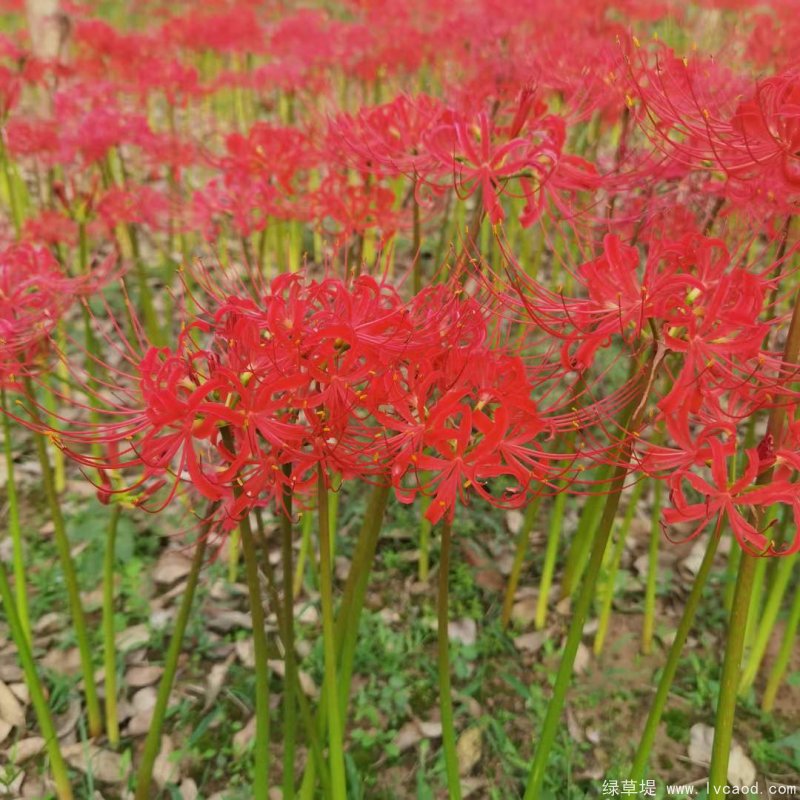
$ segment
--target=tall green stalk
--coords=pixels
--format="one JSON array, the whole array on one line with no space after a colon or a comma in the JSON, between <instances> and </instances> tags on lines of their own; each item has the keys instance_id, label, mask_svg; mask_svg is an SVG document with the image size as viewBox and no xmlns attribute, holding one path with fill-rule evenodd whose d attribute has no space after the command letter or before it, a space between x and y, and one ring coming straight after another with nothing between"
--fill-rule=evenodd
<instances>
[{"instance_id":1,"label":"tall green stalk","mask_svg":"<svg viewBox=\"0 0 800 800\"><path fill-rule=\"evenodd\" d=\"M742 674L740 685L740 694L744 693L753 685L763 658L780 611L781 605L790 581L800 561L796 553L794 556L786 557L779 560L762 616L757 625L752 649L748 658L747 664Z\"/></svg>"},{"instance_id":2,"label":"tall green stalk","mask_svg":"<svg viewBox=\"0 0 800 800\"><path fill-rule=\"evenodd\" d=\"M391 489L388 484L377 484L370 495L336 618L335 630L337 655L340 664L339 679L339 700L342 720L346 720L360 617L362 612L370 573L373 565L380 532ZM300 795L305 800L313 796L316 764L312 759L307 762ZM327 686L325 684L317 721L317 731L320 736L324 734L327 723Z\"/></svg>"},{"instance_id":3,"label":"tall green stalk","mask_svg":"<svg viewBox=\"0 0 800 800\"><path fill-rule=\"evenodd\" d=\"M550 515L548 534L539 592L535 614L535 626L537 630L543 629L546 625L549 597L554 575L559 542L563 526L565 508L567 495L566 486L563 486L560 492L556 495Z\"/></svg>"},{"instance_id":4,"label":"tall green stalk","mask_svg":"<svg viewBox=\"0 0 800 800\"><path fill-rule=\"evenodd\" d=\"M757 561L759 559L743 552L738 572L732 608L729 620L715 724L715 732L712 750L709 780L710 784L709 797L726 797L728 763L733 734L737 694L740 676L740 668L745 639L748 613Z\"/></svg>"},{"instance_id":5,"label":"tall green stalk","mask_svg":"<svg viewBox=\"0 0 800 800\"><path fill-rule=\"evenodd\" d=\"M739 568L728 628L725 653L721 677L710 769L710 797L724 797L727 786L727 771L731 745L747 623L758 558L743 551ZM796 364L800 350L800 298L796 298L782 358L783 364ZM777 405L771 408L767 423L767 435L778 446L782 439L786 410L785 406ZM762 486L772 480L773 468L769 468L758 476L756 483ZM757 516L758 528L762 525L765 515L761 514Z\"/></svg>"},{"instance_id":6,"label":"tall green stalk","mask_svg":"<svg viewBox=\"0 0 800 800\"><path fill-rule=\"evenodd\" d=\"M256 692L256 727L253 786L254 797L268 797L269 785L270 726L269 715L269 677L268 654L264 613L258 573L258 562L249 517L246 513L240 521L239 526L253 628Z\"/></svg>"},{"instance_id":7,"label":"tall green stalk","mask_svg":"<svg viewBox=\"0 0 800 800\"><path fill-rule=\"evenodd\" d=\"M5 389L0 388L0 398L2 405L0 412L3 422L4 449L6 464L6 494L8 506L8 529L12 545L15 605L26 640L31 643L31 631L28 604L26 580L25 560L16 486L14 457L11 439L11 427L9 418L6 412L7 406Z\"/></svg>"},{"instance_id":8,"label":"tall green stalk","mask_svg":"<svg viewBox=\"0 0 800 800\"><path fill-rule=\"evenodd\" d=\"M593 648L595 655L599 655L602 651L609 625L617 574L625 544L635 512L645 484L644 480L639 480L634 487L613 548L605 579L604 591L601 592L602 598L600 612L598 616L598 628L595 636Z\"/></svg>"},{"instance_id":9,"label":"tall green stalk","mask_svg":"<svg viewBox=\"0 0 800 800\"><path fill-rule=\"evenodd\" d=\"M588 498L582 508L577 528L567 553L561 578L560 595L562 599L571 596L580 584L580 579L596 528L604 498L603 494L594 494ZM602 466L598 478L601 483L608 479L610 475Z\"/></svg>"},{"instance_id":10,"label":"tall green stalk","mask_svg":"<svg viewBox=\"0 0 800 800\"><path fill-rule=\"evenodd\" d=\"M293 559L292 490L288 485L283 492L283 506L280 510L280 515L283 604L283 636L285 671L286 678L283 700L283 800L291 800L295 797L294 766L296 745L297 711L296 685L298 679L295 649L293 571Z\"/></svg>"},{"instance_id":11,"label":"tall green stalk","mask_svg":"<svg viewBox=\"0 0 800 800\"><path fill-rule=\"evenodd\" d=\"M102 622L104 642L104 670L106 731L110 746L115 748L119 745L120 737L117 707L117 692L116 673L117 667L114 616L114 588L117 530L122 507L120 503L113 503L107 532L103 572L103 595Z\"/></svg>"},{"instance_id":12,"label":"tall green stalk","mask_svg":"<svg viewBox=\"0 0 800 800\"><path fill-rule=\"evenodd\" d=\"M437 617L437 661L439 692L439 701L442 730L443 748L446 768L448 791L451 800L460 800L461 793L450 680L448 617L448 598L451 537L451 521L445 521L442 526L438 580Z\"/></svg>"},{"instance_id":13,"label":"tall green stalk","mask_svg":"<svg viewBox=\"0 0 800 800\"><path fill-rule=\"evenodd\" d=\"M516 593L524 564L532 529L541 501L541 495L537 495L528 505L523 516L523 521L517 536L514 559L506 588L501 615L501 624L504 629L508 627Z\"/></svg>"},{"instance_id":14,"label":"tall green stalk","mask_svg":"<svg viewBox=\"0 0 800 800\"><path fill-rule=\"evenodd\" d=\"M332 787L332 800L347 800L342 723L339 705L333 595L331 552L331 537L329 524L327 487L323 467L319 464L317 485L318 493L320 584L320 595L322 611L324 656L328 722L329 757Z\"/></svg>"},{"instance_id":15,"label":"tall green stalk","mask_svg":"<svg viewBox=\"0 0 800 800\"><path fill-rule=\"evenodd\" d=\"M651 516L651 525L648 552L648 568L645 595L642 633L641 650L644 655L651 653L655 624L655 615L658 569L658 556L661 533L660 520L663 490L663 483L656 478L653 483L653 506Z\"/></svg>"},{"instance_id":16,"label":"tall green stalk","mask_svg":"<svg viewBox=\"0 0 800 800\"><path fill-rule=\"evenodd\" d=\"M59 558L69 602L70 612L79 652L85 695L90 736L99 736L103 727L101 711L94 676L92 653L84 611L81 601L77 576L66 531L66 527L59 500L55 487L54 477L47 450L47 439L43 433L35 433L34 438L37 454L41 469L44 492L54 528L54 539ZM30 379L26 377L26 386L28 397L28 412L39 428L45 429L35 403L33 386Z\"/></svg>"},{"instance_id":17,"label":"tall green stalk","mask_svg":"<svg viewBox=\"0 0 800 800\"><path fill-rule=\"evenodd\" d=\"M761 707L766 712L772 712L778 691L788 667L795 645L795 640L800 624L800 585L798 585L792 602L783 636L779 650L770 672L762 699Z\"/></svg>"},{"instance_id":18,"label":"tall green stalk","mask_svg":"<svg viewBox=\"0 0 800 800\"><path fill-rule=\"evenodd\" d=\"M186 586L175 621L175 625L165 658L164 671L159 686L150 728L147 735L141 760L136 778L135 800L150 800L153 768L161 746L161 736L183 641L191 610L191 608L206 550L206 540L213 516L219 504L214 502L207 510L206 521L201 529L187 578Z\"/></svg>"},{"instance_id":19,"label":"tall green stalk","mask_svg":"<svg viewBox=\"0 0 800 800\"><path fill-rule=\"evenodd\" d=\"M724 517L720 516L710 538L702 561L689 595L685 603L683 613L661 674L655 696L650 705L648 716L636 753L631 771L630 778L638 784L643 779L657 731L680 660L687 639L692 627L705 585L709 576L719 542Z\"/></svg>"},{"instance_id":20,"label":"tall green stalk","mask_svg":"<svg viewBox=\"0 0 800 800\"><path fill-rule=\"evenodd\" d=\"M571 679L575 659L585 623L594 600L595 590L605 551L619 504L632 452L634 439L642 424L646 406L646 400L664 352L659 347L654 350L646 370L646 378L642 379L622 426L625 438L617 450L616 462L604 508L596 530L589 560L574 607L570 624L552 695L541 729L523 800L540 800L549 757L556 735Z\"/></svg>"},{"instance_id":21,"label":"tall green stalk","mask_svg":"<svg viewBox=\"0 0 800 800\"><path fill-rule=\"evenodd\" d=\"M62 756L57 735L44 692L30 647L29 641L18 614L15 601L4 565L0 561L0 598L5 609L12 638L16 647L41 734L44 739L47 753L50 760L50 767L59 800L74 800L66 765Z\"/></svg>"}]
</instances>

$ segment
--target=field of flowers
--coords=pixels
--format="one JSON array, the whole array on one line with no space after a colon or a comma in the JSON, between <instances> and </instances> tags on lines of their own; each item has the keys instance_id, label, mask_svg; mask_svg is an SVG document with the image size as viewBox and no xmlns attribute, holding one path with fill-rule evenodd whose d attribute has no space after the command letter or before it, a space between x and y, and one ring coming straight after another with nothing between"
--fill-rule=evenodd
<instances>
[{"instance_id":1,"label":"field of flowers","mask_svg":"<svg viewBox=\"0 0 800 800\"><path fill-rule=\"evenodd\" d=\"M178 0L0 0L0 381L5 459L0 481L0 797L206 799L541 798L800 795L800 258L800 8L789 0L442 2L438 0Z\"/></svg>"}]
</instances>

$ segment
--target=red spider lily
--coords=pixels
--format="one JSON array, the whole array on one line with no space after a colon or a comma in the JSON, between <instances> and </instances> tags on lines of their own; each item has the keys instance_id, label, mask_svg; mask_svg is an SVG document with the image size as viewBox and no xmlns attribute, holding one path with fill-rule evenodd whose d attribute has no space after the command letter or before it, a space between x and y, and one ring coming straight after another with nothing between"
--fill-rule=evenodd
<instances>
[{"instance_id":1,"label":"red spider lily","mask_svg":"<svg viewBox=\"0 0 800 800\"><path fill-rule=\"evenodd\" d=\"M43 366L42 359L49 345L49 337L65 311L75 300L79 291L85 289L85 283L65 276L54 258L48 251L28 245L15 245L0 252L0 380L5 383L13 381L15 376L33 373Z\"/></svg>"},{"instance_id":2,"label":"red spider lily","mask_svg":"<svg viewBox=\"0 0 800 800\"><path fill-rule=\"evenodd\" d=\"M442 117L426 139L426 146L430 159L421 172L423 181L440 188L444 179L450 176L461 196L467 197L479 190L483 207L492 224L498 224L506 217L499 198L508 191L504 185L510 181L518 182L522 194L528 201L523 223L530 224L535 219L542 204L536 195L552 174L560 157L564 138L563 120L551 115L544 115L542 105L534 103L530 94L523 92L511 122L505 129L484 110L470 118L453 111Z\"/></svg>"},{"instance_id":3,"label":"red spider lily","mask_svg":"<svg viewBox=\"0 0 800 800\"><path fill-rule=\"evenodd\" d=\"M674 507L664 512L664 521L668 524L683 522L697 522L696 527L685 539L697 537L720 513L725 515L738 542L746 552L756 555L785 555L800 549L800 537L786 550L777 550L773 542L749 520L745 518L743 511L767 507L787 499L786 486L780 483L771 483L761 487L754 485L760 469L760 458L756 448L746 451L747 464L740 477L733 481L729 481L729 465L724 446L719 439L713 438L709 441L711 482L693 471L682 469L676 472L669 478L670 496ZM685 494L684 484L691 486L703 499L698 502L690 502Z\"/></svg>"},{"instance_id":4,"label":"red spider lily","mask_svg":"<svg viewBox=\"0 0 800 800\"><path fill-rule=\"evenodd\" d=\"M391 238L397 227L397 217L394 207L395 199L394 194L390 189L375 183L367 178L356 183L349 177L335 172L325 177L320 185L312 194L310 201L311 214L325 230L331 222L336 235L336 245L341 247L352 235L363 236L368 230L376 230L379 234L382 242Z\"/></svg>"},{"instance_id":5,"label":"red spider lily","mask_svg":"<svg viewBox=\"0 0 800 800\"><path fill-rule=\"evenodd\" d=\"M422 170L427 158L425 140L445 109L439 101L426 95L401 95L390 102L376 107L362 109L356 116L342 115L329 121L328 150L341 156L360 170L390 177L404 175L413 178Z\"/></svg>"},{"instance_id":6,"label":"red spider lily","mask_svg":"<svg viewBox=\"0 0 800 800\"><path fill-rule=\"evenodd\" d=\"M752 202L757 195L748 185L755 182L759 194L768 202L795 198L800 184L800 163L796 154L800 146L799 76L793 69L750 85L710 62L688 61L668 56L658 60L655 68L648 73L649 85L640 89L640 95L649 113L657 124L652 139L671 156L683 159L695 169L713 169L721 172L731 187L728 197Z\"/></svg>"}]
</instances>

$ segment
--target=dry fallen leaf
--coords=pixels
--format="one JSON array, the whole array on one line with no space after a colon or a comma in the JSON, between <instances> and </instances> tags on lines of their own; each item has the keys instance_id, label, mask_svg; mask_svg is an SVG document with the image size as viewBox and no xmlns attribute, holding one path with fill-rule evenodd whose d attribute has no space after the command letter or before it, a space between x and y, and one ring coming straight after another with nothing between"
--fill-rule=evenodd
<instances>
[{"instance_id":1,"label":"dry fallen leaf","mask_svg":"<svg viewBox=\"0 0 800 800\"><path fill-rule=\"evenodd\" d=\"M728 767L728 782L733 786L740 787L754 785L757 775L755 766L738 743L734 742L731 748ZM694 763L705 766L710 763L714 737L714 728L702 723L696 723L690 730L690 743L688 749L688 758Z\"/></svg>"},{"instance_id":2,"label":"dry fallen leaf","mask_svg":"<svg viewBox=\"0 0 800 800\"><path fill-rule=\"evenodd\" d=\"M547 631L536 631L531 633L523 634L514 638L513 642L516 648L522 652L535 653L539 651L548 637Z\"/></svg>"},{"instance_id":3,"label":"dry fallen leaf","mask_svg":"<svg viewBox=\"0 0 800 800\"><path fill-rule=\"evenodd\" d=\"M316 699L318 695L318 688L309 674L306 671L298 670L298 681L303 692L306 696L312 699ZM283 679L285 676L285 662L281 660L268 660L268 666Z\"/></svg>"},{"instance_id":4,"label":"dry fallen leaf","mask_svg":"<svg viewBox=\"0 0 800 800\"><path fill-rule=\"evenodd\" d=\"M256 718L254 715L243 728L234 735L233 740L233 744L234 752L242 753L246 750L250 743L255 738L256 728Z\"/></svg>"},{"instance_id":5,"label":"dry fallen leaf","mask_svg":"<svg viewBox=\"0 0 800 800\"><path fill-rule=\"evenodd\" d=\"M62 629L65 624L65 618L63 614L56 612L50 612L41 616L36 622L33 628L34 634L45 634L54 632Z\"/></svg>"},{"instance_id":6,"label":"dry fallen leaf","mask_svg":"<svg viewBox=\"0 0 800 800\"><path fill-rule=\"evenodd\" d=\"M121 755L117 753L86 743L77 743L62 748L62 754L69 765L85 773L91 772L94 779L104 783L124 783L127 779L127 769Z\"/></svg>"},{"instance_id":7,"label":"dry fallen leaf","mask_svg":"<svg viewBox=\"0 0 800 800\"><path fill-rule=\"evenodd\" d=\"M69 703L67 711L56 720L56 734L59 739L62 739L74 730L81 716L81 704L79 700L75 699Z\"/></svg>"},{"instance_id":8,"label":"dry fallen leaf","mask_svg":"<svg viewBox=\"0 0 800 800\"><path fill-rule=\"evenodd\" d=\"M532 624L535 618L536 609L538 600L536 596L528 595L516 601L512 607L511 616L512 621L519 626L524 628Z\"/></svg>"},{"instance_id":9,"label":"dry fallen leaf","mask_svg":"<svg viewBox=\"0 0 800 800\"><path fill-rule=\"evenodd\" d=\"M584 674L589 669L591 662L591 654L589 649L584 643L579 643L574 662L574 670L575 674Z\"/></svg>"},{"instance_id":10,"label":"dry fallen leaf","mask_svg":"<svg viewBox=\"0 0 800 800\"><path fill-rule=\"evenodd\" d=\"M8 722L6 720L0 719L0 745L6 739L13 728L13 726Z\"/></svg>"},{"instance_id":11,"label":"dry fallen leaf","mask_svg":"<svg viewBox=\"0 0 800 800\"><path fill-rule=\"evenodd\" d=\"M255 665L255 660L254 643L252 639L242 639L235 642L235 651L242 665L248 668L253 668Z\"/></svg>"},{"instance_id":12,"label":"dry fallen leaf","mask_svg":"<svg viewBox=\"0 0 800 800\"><path fill-rule=\"evenodd\" d=\"M467 618L459 620L455 620L448 623L448 636L451 641L458 641L466 646L470 646L475 644L477 637L477 624L474 619Z\"/></svg>"},{"instance_id":13,"label":"dry fallen leaf","mask_svg":"<svg viewBox=\"0 0 800 800\"><path fill-rule=\"evenodd\" d=\"M517 510L509 510L506 514L506 523L510 532L515 535L519 534L524 523L524 514Z\"/></svg>"},{"instance_id":14,"label":"dry fallen leaf","mask_svg":"<svg viewBox=\"0 0 800 800\"><path fill-rule=\"evenodd\" d=\"M464 776L469 775L481 759L482 751L482 733L480 728L476 727L471 727L464 731L458 739L456 746L457 755L460 775Z\"/></svg>"},{"instance_id":15,"label":"dry fallen leaf","mask_svg":"<svg viewBox=\"0 0 800 800\"><path fill-rule=\"evenodd\" d=\"M63 675L71 675L80 672L80 654L77 647L64 650L54 648L49 650L40 662L46 668Z\"/></svg>"},{"instance_id":16,"label":"dry fallen leaf","mask_svg":"<svg viewBox=\"0 0 800 800\"><path fill-rule=\"evenodd\" d=\"M195 782L192 778L184 778L180 785L179 789L182 800L198 800L199 795L198 788Z\"/></svg>"},{"instance_id":17,"label":"dry fallen leaf","mask_svg":"<svg viewBox=\"0 0 800 800\"><path fill-rule=\"evenodd\" d=\"M203 709L206 710L212 706L218 697L226 678L230 665L236 657L236 653L232 652L222 663L214 664L209 671L206 681L206 696Z\"/></svg>"},{"instance_id":18,"label":"dry fallen leaf","mask_svg":"<svg viewBox=\"0 0 800 800\"><path fill-rule=\"evenodd\" d=\"M125 677L125 681L128 686L136 689L153 685L158 681L163 673L163 667L154 665L137 665L129 668L126 673Z\"/></svg>"},{"instance_id":19,"label":"dry fallen leaf","mask_svg":"<svg viewBox=\"0 0 800 800\"><path fill-rule=\"evenodd\" d=\"M8 684L8 687L21 703L25 707L30 701L30 695L28 687L25 683L19 682L13 682Z\"/></svg>"},{"instance_id":20,"label":"dry fallen leaf","mask_svg":"<svg viewBox=\"0 0 800 800\"><path fill-rule=\"evenodd\" d=\"M207 623L210 628L221 633L227 633L239 629L252 629L252 620L250 615L244 612L233 610L223 610L218 612L212 612L207 619Z\"/></svg>"},{"instance_id":21,"label":"dry fallen leaf","mask_svg":"<svg viewBox=\"0 0 800 800\"><path fill-rule=\"evenodd\" d=\"M431 739L440 738L442 734L442 727L441 722L435 721L424 721L417 719L412 719L401 727L394 739L394 744L400 752L408 749L414 746L423 739Z\"/></svg>"},{"instance_id":22,"label":"dry fallen leaf","mask_svg":"<svg viewBox=\"0 0 800 800\"><path fill-rule=\"evenodd\" d=\"M23 783L21 795L24 798L31 798L35 800L40 800L40 798L48 796L48 793L44 783L36 778L28 777Z\"/></svg>"},{"instance_id":23,"label":"dry fallen leaf","mask_svg":"<svg viewBox=\"0 0 800 800\"><path fill-rule=\"evenodd\" d=\"M689 555L680 562L692 575L697 575L706 552L707 546L704 539L698 539L692 547Z\"/></svg>"},{"instance_id":24,"label":"dry fallen leaf","mask_svg":"<svg viewBox=\"0 0 800 800\"><path fill-rule=\"evenodd\" d=\"M740 787L751 786L756 782L757 772L754 763L749 758L739 744L734 742L730 754L727 773L729 783L733 786Z\"/></svg>"},{"instance_id":25,"label":"dry fallen leaf","mask_svg":"<svg viewBox=\"0 0 800 800\"><path fill-rule=\"evenodd\" d=\"M147 625L143 624L136 624L122 631L116 635L116 645L120 652L123 652L141 647L147 644L150 638L150 631Z\"/></svg>"},{"instance_id":26,"label":"dry fallen leaf","mask_svg":"<svg viewBox=\"0 0 800 800\"><path fill-rule=\"evenodd\" d=\"M25 713L22 705L19 700L5 682L0 681L0 719L4 720L13 726L19 728L24 728L25 724Z\"/></svg>"},{"instance_id":27,"label":"dry fallen leaf","mask_svg":"<svg viewBox=\"0 0 800 800\"><path fill-rule=\"evenodd\" d=\"M16 798L20 796L22 785L26 778L26 774L24 771L20 771L10 782L6 783L7 782L0 783L0 795L11 796L9 797Z\"/></svg>"},{"instance_id":28,"label":"dry fallen leaf","mask_svg":"<svg viewBox=\"0 0 800 800\"><path fill-rule=\"evenodd\" d=\"M167 550L161 555L151 573L153 580L157 583L165 585L171 584L187 576L191 569L191 560L185 553L172 550Z\"/></svg>"},{"instance_id":29,"label":"dry fallen leaf","mask_svg":"<svg viewBox=\"0 0 800 800\"><path fill-rule=\"evenodd\" d=\"M179 777L179 765L176 759L172 758L174 747L171 737L168 735L163 735L160 750L153 767L153 778L159 788L164 789L168 783L176 783Z\"/></svg>"},{"instance_id":30,"label":"dry fallen leaf","mask_svg":"<svg viewBox=\"0 0 800 800\"><path fill-rule=\"evenodd\" d=\"M157 697L157 690L153 687L145 687L135 692L131 699L132 705L136 712L139 712L151 709L156 705Z\"/></svg>"},{"instance_id":31,"label":"dry fallen leaf","mask_svg":"<svg viewBox=\"0 0 800 800\"><path fill-rule=\"evenodd\" d=\"M146 710L137 712L131 716L128 721L126 729L127 735L134 737L140 736L146 734L150 730L153 714L153 709L151 708Z\"/></svg>"},{"instance_id":32,"label":"dry fallen leaf","mask_svg":"<svg viewBox=\"0 0 800 800\"><path fill-rule=\"evenodd\" d=\"M11 749L11 758L14 764L19 764L37 755L42 752L45 746L45 740L41 737L29 737L18 741Z\"/></svg>"}]
</instances>

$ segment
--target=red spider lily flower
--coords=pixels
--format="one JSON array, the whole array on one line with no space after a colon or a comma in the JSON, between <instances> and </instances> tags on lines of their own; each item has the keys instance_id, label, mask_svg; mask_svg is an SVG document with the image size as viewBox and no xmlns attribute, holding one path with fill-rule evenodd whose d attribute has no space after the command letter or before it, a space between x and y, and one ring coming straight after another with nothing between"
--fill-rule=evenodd
<instances>
[{"instance_id":1,"label":"red spider lily flower","mask_svg":"<svg viewBox=\"0 0 800 800\"><path fill-rule=\"evenodd\" d=\"M312 194L310 201L311 214L325 231L332 223L336 246L341 246L352 236L362 236L371 230L377 231L382 242L388 241L394 234L398 226L397 215L394 208L395 200L394 192L366 178L356 183L349 177L335 172L325 177L320 185Z\"/></svg>"},{"instance_id":2,"label":"red spider lily flower","mask_svg":"<svg viewBox=\"0 0 800 800\"><path fill-rule=\"evenodd\" d=\"M77 223L68 216L57 211L43 210L38 216L25 220L22 238L33 244L55 245L62 244L69 246L74 246L78 243L79 235L79 228Z\"/></svg>"},{"instance_id":3,"label":"red spider lily flower","mask_svg":"<svg viewBox=\"0 0 800 800\"><path fill-rule=\"evenodd\" d=\"M425 145L425 139L433 129L444 108L440 101L426 95L401 95L388 103L360 110L356 116L341 115L331 120L326 145L329 152L338 154L362 172L370 172L389 177L404 175L413 179L421 171L428 158Z\"/></svg>"},{"instance_id":4,"label":"red spider lily flower","mask_svg":"<svg viewBox=\"0 0 800 800\"><path fill-rule=\"evenodd\" d=\"M668 480L673 508L664 511L664 520L668 525L680 522L697 522L696 528L685 538L689 540L700 534L710 522L721 514L725 515L738 542L745 551L754 555L774 555L785 551L775 551L774 544L743 515L742 510L768 506L785 499L784 487L777 483L757 488L754 484L760 468L760 460L756 448L747 451L747 465L739 478L729 483L729 464L722 442L718 439L711 439L709 445L711 454L710 465L711 481L688 469L683 469L674 473ZM689 502L683 484L691 486L703 499L698 502Z\"/></svg>"},{"instance_id":5,"label":"red spider lily flower","mask_svg":"<svg viewBox=\"0 0 800 800\"><path fill-rule=\"evenodd\" d=\"M85 283L65 276L50 251L23 244L10 247L0 252L0 380L7 382L13 381L15 376L36 372L43 366L42 359L49 345L49 336L68 307L74 302L79 291L85 288Z\"/></svg>"},{"instance_id":6,"label":"red spider lily flower","mask_svg":"<svg viewBox=\"0 0 800 800\"><path fill-rule=\"evenodd\" d=\"M783 202L796 197L800 183L800 162L797 155L800 145L800 73L793 69L752 84L733 76L712 62L690 61L668 56L658 60L655 68L648 73L649 84L638 91L656 125L651 139L671 157L681 159L695 169L720 171L730 185L729 198L754 201L756 194L748 185L754 183L768 204L774 197Z\"/></svg>"},{"instance_id":7,"label":"red spider lily flower","mask_svg":"<svg viewBox=\"0 0 800 800\"><path fill-rule=\"evenodd\" d=\"M172 46L177 44L188 49L199 51L207 50L222 53L257 53L262 51L266 43L265 32L253 9L240 4L234 9L226 9L217 13L181 15L167 21L160 32L160 36L166 46Z\"/></svg>"},{"instance_id":8,"label":"red spider lily flower","mask_svg":"<svg viewBox=\"0 0 800 800\"><path fill-rule=\"evenodd\" d=\"M510 192L504 186L510 181L519 182L522 194L528 199L528 210L525 215L525 224L531 223L537 215L531 209L540 208L540 203L535 197L540 187L547 182L560 157L564 138L563 121L553 116L542 116L540 106L535 105L527 93L523 93L511 123L505 130L485 110L470 118L452 111L442 118L426 139L426 146L431 160L421 176L426 183L441 187L444 179L450 177L461 197L469 197L480 189L482 206L493 225L503 221L505 214L499 199L502 194ZM538 112L533 120L528 117L533 110Z\"/></svg>"}]
</instances>

